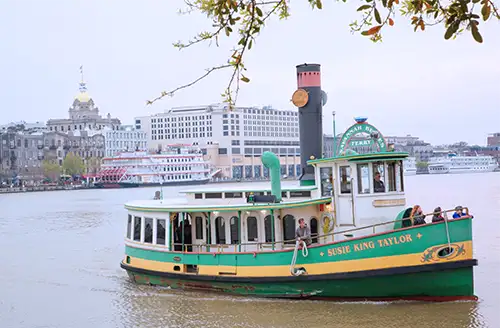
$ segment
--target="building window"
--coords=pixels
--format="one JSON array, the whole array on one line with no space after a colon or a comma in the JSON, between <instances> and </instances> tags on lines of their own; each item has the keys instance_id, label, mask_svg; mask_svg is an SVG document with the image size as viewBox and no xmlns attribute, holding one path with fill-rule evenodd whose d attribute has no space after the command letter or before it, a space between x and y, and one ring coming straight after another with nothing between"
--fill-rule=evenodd
<instances>
[{"instance_id":1,"label":"building window","mask_svg":"<svg viewBox=\"0 0 500 328\"><path fill-rule=\"evenodd\" d=\"M232 154L238 155L241 154L241 149L239 148L232 148Z\"/></svg>"},{"instance_id":2,"label":"building window","mask_svg":"<svg viewBox=\"0 0 500 328\"><path fill-rule=\"evenodd\" d=\"M218 154L221 155L227 155L227 148L219 148L218 150Z\"/></svg>"}]
</instances>

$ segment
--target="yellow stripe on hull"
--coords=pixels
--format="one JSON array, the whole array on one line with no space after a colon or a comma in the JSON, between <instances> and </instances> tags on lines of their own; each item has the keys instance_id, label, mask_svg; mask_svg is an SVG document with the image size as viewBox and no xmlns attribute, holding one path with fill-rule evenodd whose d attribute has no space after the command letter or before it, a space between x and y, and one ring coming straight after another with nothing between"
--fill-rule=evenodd
<instances>
[{"instance_id":1,"label":"yellow stripe on hull","mask_svg":"<svg viewBox=\"0 0 500 328\"><path fill-rule=\"evenodd\" d=\"M351 260L310 264L297 264L295 268L304 267L307 271L308 275L333 274L337 273L352 272L410 266L424 265L457 261L468 260L472 259L472 241L463 242L463 251L457 256L453 256L448 259L444 258L435 257L427 261L423 261L423 253L418 253L371 258L367 259ZM160 272L180 273L194 275L201 275L214 276L231 274L238 277L279 277L290 276L290 265L268 266L237 266L198 265L198 274L185 272L183 264L148 260L133 257L129 257L128 265L137 268ZM181 270L174 270L175 266Z\"/></svg>"}]
</instances>

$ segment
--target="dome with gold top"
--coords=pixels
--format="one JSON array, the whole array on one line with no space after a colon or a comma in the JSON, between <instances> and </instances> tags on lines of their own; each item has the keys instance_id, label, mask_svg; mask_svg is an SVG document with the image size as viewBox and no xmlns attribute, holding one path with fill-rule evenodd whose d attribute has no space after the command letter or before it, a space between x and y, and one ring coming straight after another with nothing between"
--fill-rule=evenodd
<instances>
[{"instance_id":1,"label":"dome with gold top","mask_svg":"<svg viewBox=\"0 0 500 328\"><path fill-rule=\"evenodd\" d=\"M86 84L86 83L82 81L80 84L79 93L75 96L75 100L80 101L78 102L85 103L91 101L92 99L88 93L87 91Z\"/></svg>"}]
</instances>

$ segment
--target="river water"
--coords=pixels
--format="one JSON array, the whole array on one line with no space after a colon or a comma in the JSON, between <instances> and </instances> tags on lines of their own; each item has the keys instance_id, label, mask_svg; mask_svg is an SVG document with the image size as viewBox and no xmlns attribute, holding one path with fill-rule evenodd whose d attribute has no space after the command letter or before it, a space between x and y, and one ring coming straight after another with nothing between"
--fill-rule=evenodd
<instances>
[{"instance_id":1,"label":"river water","mask_svg":"<svg viewBox=\"0 0 500 328\"><path fill-rule=\"evenodd\" d=\"M342 327L346 328L437 327L500 327L500 173L457 175L420 175L406 178L407 199L409 204L419 203L427 214L438 205L448 209L458 204L469 207L474 215L474 255L479 261L479 266L475 268L475 288L478 302L424 303L401 302L387 303L347 303L251 299L205 293L173 291L166 288L139 286L131 283L119 264L123 256L126 213L122 205L128 200L152 198L155 190L151 188L107 190L62 191L0 195L0 328L27 327L93 327ZM179 188L164 188L164 196L175 196Z\"/></svg>"}]
</instances>

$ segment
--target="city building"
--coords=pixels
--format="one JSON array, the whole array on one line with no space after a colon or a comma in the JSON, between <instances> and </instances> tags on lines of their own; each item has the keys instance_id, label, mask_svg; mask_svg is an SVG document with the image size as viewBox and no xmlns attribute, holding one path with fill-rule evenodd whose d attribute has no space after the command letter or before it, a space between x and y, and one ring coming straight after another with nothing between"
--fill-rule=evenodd
<instances>
[{"instance_id":1,"label":"city building","mask_svg":"<svg viewBox=\"0 0 500 328\"><path fill-rule=\"evenodd\" d=\"M22 121L18 122L12 122L7 124L1 125L0 126L0 133L5 132L10 129L15 129L25 131L29 133L44 132L48 130L46 124L43 122L31 122Z\"/></svg>"},{"instance_id":2,"label":"city building","mask_svg":"<svg viewBox=\"0 0 500 328\"><path fill-rule=\"evenodd\" d=\"M79 92L75 98L72 105L69 109L69 117L64 119L48 119L47 126L48 130L52 132L61 132L66 133L72 131L82 131L87 130L100 132L106 127L112 130L118 130L121 124L120 120L116 118L111 118L109 112L105 118L99 114L99 110L90 96L87 91L86 83L84 82L82 76L82 80L80 83Z\"/></svg>"},{"instance_id":3,"label":"city building","mask_svg":"<svg viewBox=\"0 0 500 328\"><path fill-rule=\"evenodd\" d=\"M148 150L147 145L148 140L146 132L138 130L137 131L133 125L121 125L118 130L111 130L107 127L104 131L105 143L105 156L109 157L117 155L122 152L129 151L144 151Z\"/></svg>"},{"instance_id":4,"label":"city building","mask_svg":"<svg viewBox=\"0 0 500 328\"><path fill-rule=\"evenodd\" d=\"M212 164L213 168L221 171L221 177L237 179L241 178L256 179L269 176L268 169L263 167L260 157L264 151L271 151L279 155L281 163L281 174L291 177L297 177L301 174L299 139L298 114L297 110L278 110L267 106L262 108L248 107L238 107L231 110L224 104L217 105L178 107L151 116L137 117L135 121L135 128L146 133L148 137L148 150L153 151L159 151L165 146L171 144L195 144L201 148L207 160Z\"/></svg>"},{"instance_id":5,"label":"city building","mask_svg":"<svg viewBox=\"0 0 500 328\"><path fill-rule=\"evenodd\" d=\"M500 132L498 133L493 133L489 135L488 134L487 141L487 146L490 147L500 147Z\"/></svg>"}]
</instances>

